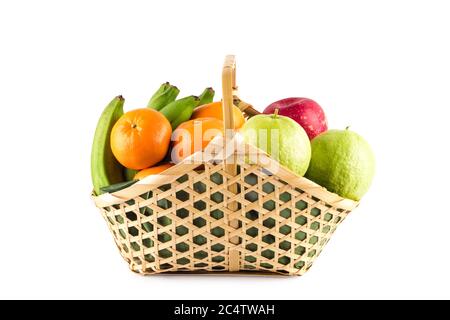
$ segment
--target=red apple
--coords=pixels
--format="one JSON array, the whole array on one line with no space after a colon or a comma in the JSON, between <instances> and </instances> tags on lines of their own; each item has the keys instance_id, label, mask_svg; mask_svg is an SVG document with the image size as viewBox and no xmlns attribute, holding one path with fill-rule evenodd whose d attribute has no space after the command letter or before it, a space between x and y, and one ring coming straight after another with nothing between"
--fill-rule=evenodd
<instances>
[{"instance_id":1,"label":"red apple","mask_svg":"<svg viewBox=\"0 0 450 320\"><path fill-rule=\"evenodd\" d=\"M323 110L318 103L311 99L305 98L287 98L275 102L269 105L263 112L265 114L273 114L277 108L280 115L289 117L301 125L306 132L310 140L321 133L327 130L327 122L325 114Z\"/></svg>"}]
</instances>

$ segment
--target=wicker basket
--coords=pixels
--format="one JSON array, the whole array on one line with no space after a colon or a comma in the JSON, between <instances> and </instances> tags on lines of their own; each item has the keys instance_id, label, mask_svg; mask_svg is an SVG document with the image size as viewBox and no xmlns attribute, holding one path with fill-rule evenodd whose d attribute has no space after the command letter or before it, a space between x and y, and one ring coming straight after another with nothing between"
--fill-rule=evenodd
<instances>
[{"instance_id":1,"label":"wicker basket","mask_svg":"<svg viewBox=\"0 0 450 320\"><path fill-rule=\"evenodd\" d=\"M337 227L358 203L329 192L322 187L307 179L296 175L282 166L259 149L244 143L238 134L215 138L203 152L199 152L158 175L150 176L127 188L111 194L107 193L93 198L105 219L123 258L128 262L131 270L143 274L151 274L171 272L218 272L296 275L302 275L309 269ZM249 105L236 96L234 56L227 56L222 73L224 121L225 128L233 128L232 104L236 105L249 117L259 113Z\"/></svg>"}]
</instances>

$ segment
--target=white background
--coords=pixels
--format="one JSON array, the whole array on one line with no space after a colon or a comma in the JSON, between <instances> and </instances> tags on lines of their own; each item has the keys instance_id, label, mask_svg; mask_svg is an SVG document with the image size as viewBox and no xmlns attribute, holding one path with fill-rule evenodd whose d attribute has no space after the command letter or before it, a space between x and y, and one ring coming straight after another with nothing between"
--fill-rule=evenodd
<instances>
[{"instance_id":1,"label":"white background","mask_svg":"<svg viewBox=\"0 0 450 320\"><path fill-rule=\"evenodd\" d=\"M0 74L1 142L0 163L2 170L0 189L0 298L134 298L157 299L182 298L281 298L290 299L337 298L450 298L449 209L449 135L448 130L450 103L450 11L446 1L277 1L272 4L264 1L25 1L0 1ZM183 95L197 94L210 85L220 91L220 73L224 56L229 53L237 54L238 80L242 97L262 109L274 100L290 96L303 96L315 99L325 108L331 128L343 128L349 125L370 142L377 156L377 173L372 187L357 210L342 224L311 270L304 277L292 278L181 276L141 277L130 272L116 249L105 223L90 198L90 148L98 116L113 96L124 94L127 110L144 106L152 93L162 82L169 81L180 87Z\"/></svg>"}]
</instances>

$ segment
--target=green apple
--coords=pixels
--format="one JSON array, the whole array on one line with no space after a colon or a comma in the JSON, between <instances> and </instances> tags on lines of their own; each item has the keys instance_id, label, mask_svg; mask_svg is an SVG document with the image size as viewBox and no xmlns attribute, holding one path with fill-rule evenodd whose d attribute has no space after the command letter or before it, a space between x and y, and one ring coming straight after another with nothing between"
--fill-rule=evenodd
<instances>
[{"instance_id":1,"label":"green apple","mask_svg":"<svg viewBox=\"0 0 450 320\"><path fill-rule=\"evenodd\" d=\"M267 153L281 164L300 176L304 175L308 167L311 156L311 148L309 139L304 129L296 122L290 118L276 114L269 115L257 115L249 119L244 125L241 131L246 142L255 146Z\"/></svg>"},{"instance_id":2,"label":"green apple","mask_svg":"<svg viewBox=\"0 0 450 320\"><path fill-rule=\"evenodd\" d=\"M324 187L328 190L346 198L358 201L366 193L370 186L375 172L375 158L372 150L369 144L358 134L347 129L345 130L330 130L319 135L311 141L312 154L311 163L306 174L306 177Z\"/></svg>"}]
</instances>

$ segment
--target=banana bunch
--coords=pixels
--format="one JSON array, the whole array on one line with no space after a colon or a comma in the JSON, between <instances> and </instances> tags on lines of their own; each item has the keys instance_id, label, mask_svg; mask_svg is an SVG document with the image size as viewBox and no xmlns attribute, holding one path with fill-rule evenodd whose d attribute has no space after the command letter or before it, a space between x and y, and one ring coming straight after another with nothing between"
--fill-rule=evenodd
<instances>
[{"instance_id":1,"label":"banana bunch","mask_svg":"<svg viewBox=\"0 0 450 320\"><path fill-rule=\"evenodd\" d=\"M114 125L123 114L124 98L121 96L117 96L108 104L102 113L98 122L94 137L91 154L91 176L95 194L98 195L105 192L114 192L129 186L135 182L133 179L137 171L123 167L115 158L112 152L110 142L111 131ZM197 106L212 102L214 97L215 91L211 88L206 88L200 96L189 96L176 100L180 90L168 82L162 84L158 90L153 94L146 107L154 109L162 113L169 121L173 130L182 123L190 119L194 110Z\"/></svg>"},{"instance_id":2,"label":"banana bunch","mask_svg":"<svg viewBox=\"0 0 450 320\"><path fill-rule=\"evenodd\" d=\"M173 130L174 130L182 123L190 119L194 110L197 106L212 102L214 97L215 91L211 88L206 88L198 97L194 95L175 100L179 92L176 86L172 86L168 83L164 83L152 97L147 106L161 112L170 122Z\"/></svg>"}]
</instances>

